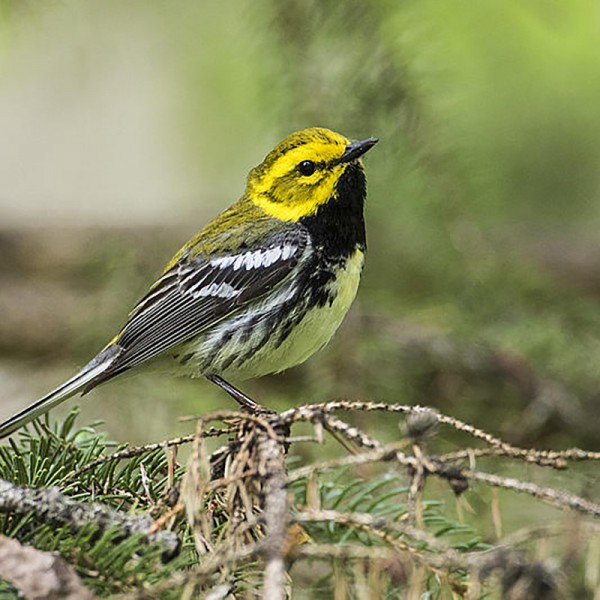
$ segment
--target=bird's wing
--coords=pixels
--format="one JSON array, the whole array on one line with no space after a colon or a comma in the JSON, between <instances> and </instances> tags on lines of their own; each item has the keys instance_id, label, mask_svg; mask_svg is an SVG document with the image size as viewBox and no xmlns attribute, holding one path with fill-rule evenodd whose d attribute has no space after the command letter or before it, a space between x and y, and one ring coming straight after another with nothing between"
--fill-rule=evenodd
<instances>
[{"instance_id":1,"label":"bird's wing","mask_svg":"<svg viewBox=\"0 0 600 600\"><path fill-rule=\"evenodd\" d=\"M247 304L265 295L283 281L300 261L308 243L308 236L302 228L276 232L266 238L257 249L241 248L235 252L227 252L190 255L184 253L178 262L170 267L131 313L128 321L113 343L120 349L118 357L107 373L99 379L104 380L160 354L166 350L197 335Z\"/></svg>"},{"instance_id":2,"label":"bird's wing","mask_svg":"<svg viewBox=\"0 0 600 600\"><path fill-rule=\"evenodd\" d=\"M135 307L122 331L110 344L68 381L0 424L0 438L7 436L36 417L80 391L84 393L120 373L192 337L280 285L302 258L309 242L304 228L289 228L273 232L264 238L249 223L242 237L251 244L261 237L260 249L252 250L246 247L233 251L196 253L182 252L148 293ZM233 235L228 227L225 234ZM230 245L226 238L225 245Z\"/></svg>"}]
</instances>

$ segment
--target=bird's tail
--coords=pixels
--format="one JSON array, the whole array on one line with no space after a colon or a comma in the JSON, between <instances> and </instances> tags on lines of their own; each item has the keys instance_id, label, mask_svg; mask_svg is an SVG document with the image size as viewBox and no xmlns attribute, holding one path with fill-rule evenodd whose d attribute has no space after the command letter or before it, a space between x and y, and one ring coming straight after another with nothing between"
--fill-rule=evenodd
<instances>
[{"instance_id":1,"label":"bird's tail","mask_svg":"<svg viewBox=\"0 0 600 600\"><path fill-rule=\"evenodd\" d=\"M52 391L38 400L34 402L21 411L0 424L0 438L7 437L18 429L80 391L85 391L86 387L94 384L94 380L107 371L113 363L119 352L118 346L110 346L101 352L75 375Z\"/></svg>"}]
</instances>

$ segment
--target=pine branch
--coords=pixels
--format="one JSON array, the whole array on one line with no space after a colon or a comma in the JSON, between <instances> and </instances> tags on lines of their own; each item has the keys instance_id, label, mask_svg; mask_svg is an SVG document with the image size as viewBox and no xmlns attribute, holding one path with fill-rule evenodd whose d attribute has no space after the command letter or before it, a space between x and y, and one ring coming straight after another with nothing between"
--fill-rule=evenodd
<instances>
[{"instance_id":1,"label":"pine branch","mask_svg":"<svg viewBox=\"0 0 600 600\"><path fill-rule=\"evenodd\" d=\"M194 441L194 435L192 434L162 442L152 443L139 446L129 446L121 449L107 456L102 456L93 461L70 473L67 477L64 482L67 483L75 481L83 474L103 464L127 459L142 455L155 450L167 448L176 448L184 444ZM232 430L216 428L203 433L203 437L217 437L225 435L232 432Z\"/></svg>"},{"instance_id":2,"label":"pine branch","mask_svg":"<svg viewBox=\"0 0 600 600\"><path fill-rule=\"evenodd\" d=\"M156 544L163 548L164 555L172 557L179 551L180 543L176 535L169 531L152 531L153 521L146 515L137 516L122 513L97 503L80 503L64 495L56 488L46 488L38 489L16 485L4 480L0 480L0 512L19 515L35 514L38 519L47 524L69 526L74 533L90 525L96 526L99 532L116 530L125 537L138 535L143 543L149 545Z\"/></svg>"},{"instance_id":3,"label":"pine branch","mask_svg":"<svg viewBox=\"0 0 600 600\"><path fill-rule=\"evenodd\" d=\"M299 407L280 413L249 414L223 410L196 418L196 434L135 448L122 448L108 455L111 446L89 432L80 444L52 433L48 438L25 437L23 445L0 449L5 479L12 472L20 483L34 480L56 482L84 497L86 486L95 486L117 508L83 503L58 492L56 488L39 489L0 480L0 513L34 515L33 523L58 523L74 531L91 523L102 531L118 531L122 539L137 533L138 542L121 551L123 556L142 555L147 544L166 544L168 554L178 542L174 534L162 530L175 525L182 534L186 528L180 516L185 508L191 533L187 537L188 551L195 543L196 553L185 563L187 570L168 569L152 579L157 584L132 593L134 597L169 597L176 589L192 595L230 593L242 597L250 590L259 590L265 598L283 599L291 582L287 572L291 561L308 561L335 546L339 550L329 553L332 585L340 578L364 586L365 569L377 572L385 558L398 566L401 583L380 584L394 595L406 584L412 589L423 589L419 581L433 576L436 590L447 586L459 595L477 596L494 587L489 583L491 574L501 575L504 589L535 589L535 585L556 589L555 575L544 564L529 559L516 548L536 536L526 536L513 544L484 545L476 533L448 516L431 501L431 480L443 480L458 497L474 485L511 490L569 511L593 517L600 517L600 506L569 491L484 472L477 467L478 460L503 464L516 461L541 468L566 469L575 461L598 461L600 454L575 448L559 451L520 448L474 426L425 407L365 402L332 402ZM341 457L302 464L288 473L285 458L290 446L306 441L321 443L328 433L348 451ZM333 411L361 414L375 412L401 416L401 437L389 443ZM430 452L442 427L451 427L475 442L443 455ZM175 454L169 457L161 450L192 442L192 452L183 483ZM303 421L312 424L314 435L291 437L290 428ZM225 444L210 455L206 445L207 437L226 436ZM153 567L148 561L137 569L134 586L140 586ZM123 512L134 505L151 511L156 520ZM103 590L131 590L133 583L110 582ZM500 532L501 512L492 501L495 531ZM451 533L462 533L464 542L455 545L444 539ZM348 481L350 468L371 474ZM28 515L11 524L18 533ZM110 565L116 562L109 554L96 550ZM375 466L383 465L389 475L379 476ZM51 545L50 530L46 530L45 545ZM310 538L316 546L303 545ZM124 570L117 577L128 577Z\"/></svg>"}]
</instances>

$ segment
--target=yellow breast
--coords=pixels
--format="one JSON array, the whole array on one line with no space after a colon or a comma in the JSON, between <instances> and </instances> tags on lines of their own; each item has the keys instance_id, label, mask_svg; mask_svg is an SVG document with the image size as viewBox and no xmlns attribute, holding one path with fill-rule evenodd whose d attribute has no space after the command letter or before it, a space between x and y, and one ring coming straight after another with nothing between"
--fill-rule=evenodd
<instances>
[{"instance_id":1,"label":"yellow breast","mask_svg":"<svg viewBox=\"0 0 600 600\"><path fill-rule=\"evenodd\" d=\"M238 370L230 374L238 378L259 377L266 374L285 370L303 362L329 342L348 311L356 295L364 262L364 253L358 249L347 261L345 267L340 270L336 278L330 285L334 298L332 302L308 312L282 344L274 348L268 343L264 346Z\"/></svg>"}]
</instances>

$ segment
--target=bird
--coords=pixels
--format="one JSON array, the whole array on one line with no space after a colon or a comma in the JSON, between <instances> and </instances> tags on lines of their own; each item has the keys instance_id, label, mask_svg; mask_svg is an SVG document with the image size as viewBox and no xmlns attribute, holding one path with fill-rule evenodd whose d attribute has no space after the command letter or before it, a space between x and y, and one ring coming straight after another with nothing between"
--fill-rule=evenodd
<instances>
[{"instance_id":1,"label":"bird","mask_svg":"<svg viewBox=\"0 0 600 600\"><path fill-rule=\"evenodd\" d=\"M83 394L125 372L145 365L168 370L178 375L207 378L231 395L244 410L257 411L263 407L230 383L280 372L301 363L323 347L335 333L355 298L363 267L366 245L365 221L366 179L361 157L379 141L376 137L353 141L325 127L311 127L288 135L248 174L245 191L240 199L202 228L170 261L159 278L133 308L120 332L73 377L0 424L0 439L7 436L78 392Z\"/></svg>"}]
</instances>

